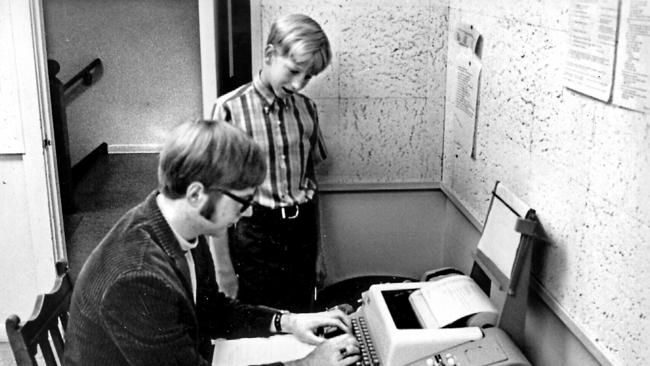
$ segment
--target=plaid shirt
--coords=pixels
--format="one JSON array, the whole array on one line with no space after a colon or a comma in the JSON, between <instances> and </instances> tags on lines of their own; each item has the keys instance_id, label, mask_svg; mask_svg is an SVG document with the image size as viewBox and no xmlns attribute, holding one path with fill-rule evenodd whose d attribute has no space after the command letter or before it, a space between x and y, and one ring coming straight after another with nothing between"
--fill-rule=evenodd
<instances>
[{"instance_id":1,"label":"plaid shirt","mask_svg":"<svg viewBox=\"0 0 650 366\"><path fill-rule=\"evenodd\" d=\"M297 93L283 100L276 98L272 90L263 85L257 74L251 83L242 86L237 89L218 98L213 108L212 119L223 119L244 130L260 145L266 158L267 168L267 175L257 194L256 202L264 207L274 208L304 203L312 197L316 189L313 167L325 159L327 154L318 123L317 111L314 102L306 96Z\"/></svg>"}]
</instances>

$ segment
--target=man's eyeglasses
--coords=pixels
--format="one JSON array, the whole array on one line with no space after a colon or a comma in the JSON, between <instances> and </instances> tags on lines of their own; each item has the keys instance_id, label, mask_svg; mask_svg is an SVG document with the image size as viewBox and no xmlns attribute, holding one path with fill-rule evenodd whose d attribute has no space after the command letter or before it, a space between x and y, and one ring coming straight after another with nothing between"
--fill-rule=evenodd
<instances>
[{"instance_id":1,"label":"man's eyeglasses","mask_svg":"<svg viewBox=\"0 0 650 366\"><path fill-rule=\"evenodd\" d=\"M245 197L241 197L234 194L226 190L220 189L216 190L242 205L241 210L240 208L240 213L243 213L252 205L254 201L255 193Z\"/></svg>"}]
</instances>

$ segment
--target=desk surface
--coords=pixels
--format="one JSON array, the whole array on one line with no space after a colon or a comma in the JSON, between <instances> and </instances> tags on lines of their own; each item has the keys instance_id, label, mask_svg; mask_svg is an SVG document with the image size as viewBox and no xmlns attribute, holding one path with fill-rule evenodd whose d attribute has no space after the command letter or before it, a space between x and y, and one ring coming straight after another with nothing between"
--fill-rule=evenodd
<instances>
[{"instance_id":1,"label":"desk surface","mask_svg":"<svg viewBox=\"0 0 650 366\"><path fill-rule=\"evenodd\" d=\"M220 339L214 341L215 347L212 366L233 366L259 364L288 361L303 358L316 347L307 344L300 341L292 335L276 335L268 338L245 338L233 340L226 340Z\"/></svg>"}]
</instances>

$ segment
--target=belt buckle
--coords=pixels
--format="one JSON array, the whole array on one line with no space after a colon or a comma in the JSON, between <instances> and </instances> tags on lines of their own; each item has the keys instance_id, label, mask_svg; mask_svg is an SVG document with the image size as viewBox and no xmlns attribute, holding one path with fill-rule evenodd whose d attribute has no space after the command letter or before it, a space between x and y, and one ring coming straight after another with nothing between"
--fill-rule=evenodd
<instances>
[{"instance_id":1,"label":"belt buckle","mask_svg":"<svg viewBox=\"0 0 650 366\"><path fill-rule=\"evenodd\" d=\"M282 219L294 219L298 217L299 213L299 205L295 205L295 213L292 215L287 215L286 208L288 207L281 207L281 213Z\"/></svg>"}]
</instances>

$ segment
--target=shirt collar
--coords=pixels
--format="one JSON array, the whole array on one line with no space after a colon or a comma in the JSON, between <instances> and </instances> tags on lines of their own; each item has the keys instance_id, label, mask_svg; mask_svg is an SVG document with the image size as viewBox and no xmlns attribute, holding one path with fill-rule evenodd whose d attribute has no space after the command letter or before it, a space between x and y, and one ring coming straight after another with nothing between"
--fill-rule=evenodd
<instances>
[{"instance_id":1,"label":"shirt collar","mask_svg":"<svg viewBox=\"0 0 650 366\"><path fill-rule=\"evenodd\" d=\"M182 251L185 252L195 248L198 244L198 238L196 238L191 242L190 242L179 235L177 231L170 225L171 228L174 235L178 241Z\"/></svg>"},{"instance_id":2,"label":"shirt collar","mask_svg":"<svg viewBox=\"0 0 650 366\"><path fill-rule=\"evenodd\" d=\"M261 97L263 101L263 108L264 112L268 114L272 110L282 105L287 106L288 99L282 100L276 97L272 89L268 86L263 83L260 76L261 71L255 75L253 79L253 85L256 91Z\"/></svg>"}]
</instances>

